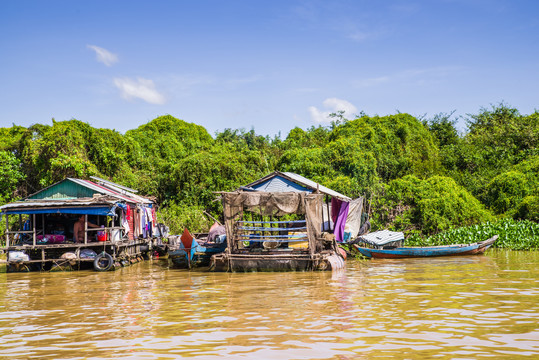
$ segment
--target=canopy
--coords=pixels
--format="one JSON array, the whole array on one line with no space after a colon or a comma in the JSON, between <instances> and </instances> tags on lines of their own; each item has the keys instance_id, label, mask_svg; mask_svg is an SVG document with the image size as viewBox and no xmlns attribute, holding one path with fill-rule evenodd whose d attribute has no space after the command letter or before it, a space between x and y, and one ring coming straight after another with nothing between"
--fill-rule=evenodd
<instances>
[{"instance_id":1,"label":"canopy","mask_svg":"<svg viewBox=\"0 0 539 360\"><path fill-rule=\"evenodd\" d=\"M359 240L366 243L377 246L381 246L386 245L393 242L404 240L404 232L394 232L387 230L383 230L381 231L373 232L359 237Z\"/></svg>"},{"instance_id":2,"label":"canopy","mask_svg":"<svg viewBox=\"0 0 539 360\"><path fill-rule=\"evenodd\" d=\"M114 211L115 207L90 207L68 208L63 207L49 208L27 209L20 209L8 210L2 211L1 215L24 214L52 214L50 213L59 214L75 214L98 215L113 216L115 215Z\"/></svg>"},{"instance_id":3,"label":"canopy","mask_svg":"<svg viewBox=\"0 0 539 360\"><path fill-rule=\"evenodd\" d=\"M99 215L104 215L113 216L119 199L105 196L97 196L99 197L80 199L58 200L30 200L14 202L0 206L0 214L4 215L19 214L76 214Z\"/></svg>"},{"instance_id":4,"label":"canopy","mask_svg":"<svg viewBox=\"0 0 539 360\"><path fill-rule=\"evenodd\" d=\"M322 194L312 194L301 192L248 192L239 191L235 192L222 193L225 225L228 239L234 239L234 224L244 211L251 211L266 216L282 216L288 214L296 214L305 215L306 224L308 236L312 243L320 234L321 228Z\"/></svg>"}]
</instances>

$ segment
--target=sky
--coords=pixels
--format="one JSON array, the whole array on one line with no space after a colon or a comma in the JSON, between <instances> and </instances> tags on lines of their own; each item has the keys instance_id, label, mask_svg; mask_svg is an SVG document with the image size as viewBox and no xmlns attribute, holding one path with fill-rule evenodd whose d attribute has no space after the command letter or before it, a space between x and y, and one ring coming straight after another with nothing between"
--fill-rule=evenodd
<instances>
[{"instance_id":1,"label":"sky","mask_svg":"<svg viewBox=\"0 0 539 360\"><path fill-rule=\"evenodd\" d=\"M539 0L479 0L377 1L347 0L323 1L271 0L246 0L60 1L0 0L0 127L57 121L78 119L98 128L109 128L124 132L167 114L204 127L212 135L227 128L253 130L258 134L285 137L293 127L328 126L331 112L344 111L346 118L352 119L359 113L384 116L402 112L428 119L439 113L453 113L463 131L466 116L502 102L528 115L539 108Z\"/></svg>"}]
</instances>

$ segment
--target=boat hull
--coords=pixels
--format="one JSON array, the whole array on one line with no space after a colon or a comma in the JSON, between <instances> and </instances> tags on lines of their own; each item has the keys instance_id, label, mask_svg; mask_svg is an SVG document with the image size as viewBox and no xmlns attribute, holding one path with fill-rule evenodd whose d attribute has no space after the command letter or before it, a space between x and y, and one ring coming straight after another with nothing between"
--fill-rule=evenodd
<instances>
[{"instance_id":1,"label":"boat hull","mask_svg":"<svg viewBox=\"0 0 539 360\"><path fill-rule=\"evenodd\" d=\"M168 251L168 255L169 259L172 263L173 267L186 269L200 267L206 267L210 265L211 257L214 255L222 253L226 248L226 243L222 244L213 244L204 246L200 245L195 245L190 249L186 249L181 246L180 248ZM189 257L187 256L189 251Z\"/></svg>"},{"instance_id":2,"label":"boat hull","mask_svg":"<svg viewBox=\"0 0 539 360\"><path fill-rule=\"evenodd\" d=\"M498 236L497 235L492 238L481 242L470 244L463 244L443 246L425 247L403 247L391 249L374 249L361 247L355 244L354 243L354 248L364 256L370 258L407 258L428 257L451 256L477 255L483 253L497 240Z\"/></svg>"},{"instance_id":3,"label":"boat hull","mask_svg":"<svg viewBox=\"0 0 539 360\"><path fill-rule=\"evenodd\" d=\"M210 270L218 272L269 272L292 271L319 271L338 270L345 267L345 262L342 256L334 252L326 254L317 254L313 255L305 254L293 254L253 255L231 254L223 253L218 255L212 256Z\"/></svg>"}]
</instances>

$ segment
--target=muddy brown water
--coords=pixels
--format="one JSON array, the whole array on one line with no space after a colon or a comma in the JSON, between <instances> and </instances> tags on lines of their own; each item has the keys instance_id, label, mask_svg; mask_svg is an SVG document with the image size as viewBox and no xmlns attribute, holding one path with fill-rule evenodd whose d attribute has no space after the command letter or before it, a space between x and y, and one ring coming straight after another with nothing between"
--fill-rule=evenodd
<instances>
[{"instance_id":1,"label":"muddy brown water","mask_svg":"<svg viewBox=\"0 0 539 360\"><path fill-rule=\"evenodd\" d=\"M23 273L0 274L0 358L98 359L341 359L524 359L539 358L539 252L491 251L484 256L390 260L349 260L345 271L308 273L211 273L169 269L164 261L144 262L115 272Z\"/></svg>"}]
</instances>

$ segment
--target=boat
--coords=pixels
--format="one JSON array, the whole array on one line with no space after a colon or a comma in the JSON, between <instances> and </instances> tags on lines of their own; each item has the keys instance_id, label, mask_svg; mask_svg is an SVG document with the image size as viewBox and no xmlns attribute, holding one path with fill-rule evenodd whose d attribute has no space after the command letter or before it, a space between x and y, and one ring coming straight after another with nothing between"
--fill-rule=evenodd
<instances>
[{"instance_id":1,"label":"boat","mask_svg":"<svg viewBox=\"0 0 539 360\"><path fill-rule=\"evenodd\" d=\"M209 239L208 234L199 234L193 235L185 228L183 234L179 237L180 241L175 243L171 241L170 247L168 250L168 258L172 263L173 267L177 268L190 269L200 267L206 267L210 265L211 256L224 252L226 248L226 242L225 238L217 236Z\"/></svg>"},{"instance_id":2,"label":"boat","mask_svg":"<svg viewBox=\"0 0 539 360\"><path fill-rule=\"evenodd\" d=\"M320 193L248 191L239 190L234 192L221 192L227 238L227 249L220 254L212 256L210 270L220 272L285 271L302 271L335 270L344 268L345 264L334 237L324 238L321 231L322 225L322 202L324 195ZM290 219L294 215L294 220Z\"/></svg>"},{"instance_id":3,"label":"boat","mask_svg":"<svg viewBox=\"0 0 539 360\"><path fill-rule=\"evenodd\" d=\"M372 233L358 238L358 243L351 244L359 253L368 258L407 258L428 257L451 256L477 255L482 254L498 239L498 234L484 241L468 244L460 244L440 246L416 247L407 247L401 246L404 236L399 235L403 233L391 232L386 231Z\"/></svg>"}]
</instances>

